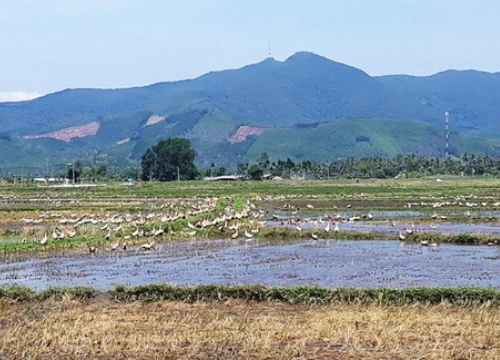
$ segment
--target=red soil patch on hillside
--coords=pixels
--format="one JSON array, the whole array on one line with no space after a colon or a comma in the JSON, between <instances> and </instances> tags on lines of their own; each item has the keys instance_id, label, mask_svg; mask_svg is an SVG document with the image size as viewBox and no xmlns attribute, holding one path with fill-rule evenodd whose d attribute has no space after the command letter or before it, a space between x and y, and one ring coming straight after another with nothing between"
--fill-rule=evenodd
<instances>
[{"instance_id":1,"label":"red soil patch on hillside","mask_svg":"<svg viewBox=\"0 0 500 360\"><path fill-rule=\"evenodd\" d=\"M166 119L166 117L159 115L153 115L149 117L145 125L144 125L145 127L148 126L156 124Z\"/></svg>"},{"instance_id":2,"label":"red soil patch on hillside","mask_svg":"<svg viewBox=\"0 0 500 360\"><path fill-rule=\"evenodd\" d=\"M68 142L74 138L90 136L96 135L97 132L100 126L99 122L93 122L85 125L70 127L63 129L43 134L33 135L26 135L21 138L28 139L52 138Z\"/></svg>"},{"instance_id":3,"label":"red soil patch on hillside","mask_svg":"<svg viewBox=\"0 0 500 360\"><path fill-rule=\"evenodd\" d=\"M266 129L257 127L247 126L244 125L239 127L237 131L230 137L228 138L228 142L232 144L240 143L246 140L247 137L251 135L260 135L266 131Z\"/></svg>"}]
</instances>

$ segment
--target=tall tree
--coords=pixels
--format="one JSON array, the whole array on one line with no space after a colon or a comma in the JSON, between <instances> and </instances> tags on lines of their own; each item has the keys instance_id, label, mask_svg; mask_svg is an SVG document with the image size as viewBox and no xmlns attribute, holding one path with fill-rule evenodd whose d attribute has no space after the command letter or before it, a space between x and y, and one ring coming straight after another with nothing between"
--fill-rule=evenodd
<instances>
[{"instance_id":1,"label":"tall tree","mask_svg":"<svg viewBox=\"0 0 500 360\"><path fill-rule=\"evenodd\" d=\"M191 180L197 178L198 172L194 164L194 160L196 156L196 151L192 148L189 140L180 138L170 138L165 140L162 140L148 149L141 159L141 165L142 171L141 178L146 181L149 180L170 181L179 179L183 180Z\"/></svg>"}]
</instances>

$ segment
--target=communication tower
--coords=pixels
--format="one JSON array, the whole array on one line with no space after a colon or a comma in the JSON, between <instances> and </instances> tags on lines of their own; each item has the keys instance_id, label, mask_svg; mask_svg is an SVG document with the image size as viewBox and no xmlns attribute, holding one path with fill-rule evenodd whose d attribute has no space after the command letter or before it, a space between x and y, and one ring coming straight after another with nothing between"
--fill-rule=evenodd
<instances>
[{"instance_id":1,"label":"communication tower","mask_svg":"<svg viewBox=\"0 0 500 360\"><path fill-rule=\"evenodd\" d=\"M447 111L446 110L444 114L445 120L445 156L448 157L449 155L449 112Z\"/></svg>"}]
</instances>

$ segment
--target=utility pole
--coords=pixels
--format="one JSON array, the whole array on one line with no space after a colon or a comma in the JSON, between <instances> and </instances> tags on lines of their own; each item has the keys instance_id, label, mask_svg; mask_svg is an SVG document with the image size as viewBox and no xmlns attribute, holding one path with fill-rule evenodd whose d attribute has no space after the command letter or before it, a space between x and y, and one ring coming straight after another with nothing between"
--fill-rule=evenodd
<instances>
[{"instance_id":1,"label":"utility pole","mask_svg":"<svg viewBox=\"0 0 500 360\"><path fill-rule=\"evenodd\" d=\"M180 181L180 168L178 165L177 170L177 181Z\"/></svg>"},{"instance_id":2,"label":"utility pole","mask_svg":"<svg viewBox=\"0 0 500 360\"><path fill-rule=\"evenodd\" d=\"M72 166L72 174L73 176L72 175L73 180L73 184L75 184L75 161L73 161Z\"/></svg>"}]
</instances>

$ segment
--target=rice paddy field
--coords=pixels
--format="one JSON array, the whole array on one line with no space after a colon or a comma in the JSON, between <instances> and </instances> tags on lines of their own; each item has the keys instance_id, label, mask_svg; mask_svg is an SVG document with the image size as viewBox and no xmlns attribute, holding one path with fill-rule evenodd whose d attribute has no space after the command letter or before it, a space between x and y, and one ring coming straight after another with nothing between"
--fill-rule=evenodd
<instances>
[{"instance_id":1,"label":"rice paddy field","mask_svg":"<svg viewBox=\"0 0 500 360\"><path fill-rule=\"evenodd\" d=\"M421 179L237 182L190 182L118 184L89 188L55 188L30 185L0 185L0 359L93 358L293 359L500 359L500 322L497 314L500 306L500 179L488 178Z\"/></svg>"}]
</instances>

